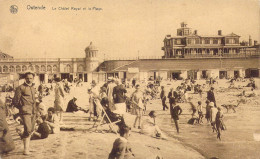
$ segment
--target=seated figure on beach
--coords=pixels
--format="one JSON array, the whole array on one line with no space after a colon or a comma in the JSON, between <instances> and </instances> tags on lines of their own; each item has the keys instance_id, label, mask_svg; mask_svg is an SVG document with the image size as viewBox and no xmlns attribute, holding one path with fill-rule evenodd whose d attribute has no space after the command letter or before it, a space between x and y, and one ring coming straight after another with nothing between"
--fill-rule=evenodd
<instances>
[{"instance_id":1,"label":"seated figure on beach","mask_svg":"<svg viewBox=\"0 0 260 159\"><path fill-rule=\"evenodd\" d=\"M47 138L50 132L50 130L47 123L46 122L46 116L43 116L39 117L36 121L36 122L38 126L37 130L32 134L31 139L32 140L40 139L44 139Z\"/></svg>"},{"instance_id":2,"label":"seated figure on beach","mask_svg":"<svg viewBox=\"0 0 260 159\"><path fill-rule=\"evenodd\" d=\"M78 107L76 103L77 99L78 98L73 97L68 103L67 107L66 112L74 112L78 111Z\"/></svg>"},{"instance_id":3,"label":"seated figure on beach","mask_svg":"<svg viewBox=\"0 0 260 159\"><path fill-rule=\"evenodd\" d=\"M119 133L120 133L120 137L115 140L113 144L113 147L108 157L108 159L125 159L134 158L134 154L133 154L131 149L129 145L128 139L130 135L131 128L127 126L123 126L125 127L120 128Z\"/></svg>"},{"instance_id":4,"label":"seated figure on beach","mask_svg":"<svg viewBox=\"0 0 260 159\"><path fill-rule=\"evenodd\" d=\"M50 132L54 134L59 133L60 131L60 127L59 118L55 113L55 109L52 107L51 106L48 110L48 114L46 119L46 123L47 123L50 129Z\"/></svg>"},{"instance_id":5,"label":"seated figure on beach","mask_svg":"<svg viewBox=\"0 0 260 159\"><path fill-rule=\"evenodd\" d=\"M48 124L44 121L46 121L46 115L45 117L44 115L40 117L36 120L37 126L38 127L36 131L33 131L32 135L31 136L31 140L43 139L47 138L50 132L50 130ZM17 128L16 130L18 134L22 137L23 132L21 132L23 131Z\"/></svg>"},{"instance_id":6,"label":"seated figure on beach","mask_svg":"<svg viewBox=\"0 0 260 159\"><path fill-rule=\"evenodd\" d=\"M144 119L141 126L141 131L139 131L143 134L158 138L167 139L167 138L162 132L158 126L156 125L155 120L156 116L156 112L155 111L151 111L148 115L150 116L145 118L147 119Z\"/></svg>"}]
</instances>

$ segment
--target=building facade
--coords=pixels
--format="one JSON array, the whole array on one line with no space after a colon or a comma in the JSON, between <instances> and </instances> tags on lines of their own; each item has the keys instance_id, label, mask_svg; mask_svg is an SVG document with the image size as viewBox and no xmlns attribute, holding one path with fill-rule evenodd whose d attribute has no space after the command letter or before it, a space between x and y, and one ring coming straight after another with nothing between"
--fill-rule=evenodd
<instances>
[{"instance_id":1,"label":"building facade","mask_svg":"<svg viewBox=\"0 0 260 159\"><path fill-rule=\"evenodd\" d=\"M248 43L239 41L240 36L233 33L226 35L222 35L221 29L216 36L205 36L199 35L197 31L192 32L191 28L188 28L186 23L181 23L181 28L177 29L177 36L173 37L171 35L167 35L164 40L164 45L162 49L164 52L164 56L159 58L145 57L147 58L123 59L113 59L101 60L99 50L91 43L85 50L85 58L42 58L20 59L14 58L5 53L0 52L0 86L23 78L25 72L32 71L36 73L36 79L40 82L46 83L57 77L71 81L76 78L88 82L93 80L100 81L104 81L111 76L127 80L135 79L142 80L155 79L159 78L166 79L184 79L188 78L199 79L214 78L251 77L259 77L260 63L260 50L256 40L253 45L250 37Z\"/></svg>"},{"instance_id":2,"label":"building facade","mask_svg":"<svg viewBox=\"0 0 260 159\"><path fill-rule=\"evenodd\" d=\"M162 49L164 52L163 58L176 58L209 57L226 57L233 56L231 57L239 56L243 56L246 54L252 54L256 53L256 49L251 49L252 45L252 40L249 36L249 46L244 46L240 45L240 41L239 40L240 36L234 33L231 33L227 35L222 35L222 30L218 30L218 35L200 35L196 29L192 33L192 29L188 27L186 23L182 22L181 24L181 28L177 29L177 36L166 35Z\"/></svg>"},{"instance_id":3,"label":"building facade","mask_svg":"<svg viewBox=\"0 0 260 159\"><path fill-rule=\"evenodd\" d=\"M61 79L67 79L71 81L76 78L81 79L85 82L87 82L93 78L98 78L102 80L103 76L99 77L99 75L96 70L101 62L102 62L99 57L98 50L92 43L85 49L85 58L36 58L16 59L10 56L5 53L0 52L0 85L9 81L15 81L23 78L24 72L31 71L36 73L37 80L46 83L52 79L56 77L61 77Z\"/></svg>"}]
</instances>

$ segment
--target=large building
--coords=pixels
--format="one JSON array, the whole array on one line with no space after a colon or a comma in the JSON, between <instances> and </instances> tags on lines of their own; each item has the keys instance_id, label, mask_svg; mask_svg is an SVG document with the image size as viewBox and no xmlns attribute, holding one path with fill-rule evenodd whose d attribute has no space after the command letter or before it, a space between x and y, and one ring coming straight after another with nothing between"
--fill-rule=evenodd
<instances>
[{"instance_id":1,"label":"large building","mask_svg":"<svg viewBox=\"0 0 260 159\"><path fill-rule=\"evenodd\" d=\"M61 77L62 79L66 79L71 80L75 78L81 78L85 83L90 79L95 78L99 78L99 80L103 80L104 77L99 75L96 70L101 62L102 62L99 57L98 50L91 42L90 44L85 50L85 58L32 58L16 59L4 53L0 52L0 85L9 81L15 81L21 79L26 71L31 71L35 72L39 81L47 83L51 79L57 77Z\"/></svg>"},{"instance_id":2,"label":"large building","mask_svg":"<svg viewBox=\"0 0 260 159\"><path fill-rule=\"evenodd\" d=\"M104 81L110 76L116 76L120 78L129 80L135 78L140 80L155 79L159 77L165 79L184 79L188 78L203 79L211 77L218 78L245 77L259 77L260 63L260 50L257 42L252 43L251 37L248 43L239 41L240 36L233 33L226 35L222 35L222 31L218 31L218 35L212 36L200 36L196 30L192 33L191 28L188 28L186 23L181 23L181 28L177 29L177 36L167 35L164 40L164 45L162 49L164 52L164 56L160 58L155 58L149 57L143 58L139 57L134 59L101 59L97 48L91 43L85 50L85 58L43 58L17 59L5 53L0 52L0 86L6 83L16 81L22 78L24 73L29 70L35 72L39 81L47 83L51 79L55 77L60 77L63 79L73 80L75 78L81 78L85 83L93 80L100 81Z\"/></svg>"},{"instance_id":3,"label":"large building","mask_svg":"<svg viewBox=\"0 0 260 159\"><path fill-rule=\"evenodd\" d=\"M250 49L253 45L252 40L249 36L249 46L244 46L240 45L240 41L239 40L240 36L234 33L232 33L225 35L222 34L222 30L218 30L218 33L215 35L200 35L196 29L192 33L192 29L188 27L186 23L182 22L181 24L181 28L177 29L177 36L166 35L164 42L164 47L161 48L164 50L164 54L163 58L172 58L203 57L216 57L220 56L224 57L228 57L232 56L233 57L241 55L242 57L246 53L253 54L257 52L255 48ZM257 42L255 41L254 46Z\"/></svg>"}]
</instances>

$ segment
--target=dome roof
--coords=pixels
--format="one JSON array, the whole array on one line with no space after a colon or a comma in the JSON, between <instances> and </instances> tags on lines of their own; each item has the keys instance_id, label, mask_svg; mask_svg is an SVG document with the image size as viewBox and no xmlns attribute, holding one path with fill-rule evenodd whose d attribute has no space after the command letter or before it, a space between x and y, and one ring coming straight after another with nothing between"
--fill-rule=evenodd
<instances>
[{"instance_id":1,"label":"dome roof","mask_svg":"<svg viewBox=\"0 0 260 159\"><path fill-rule=\"evenodd\" d=\"M90 45L84 50L87 51L94 51L98 50L97 47L92 44L92 42L90 42Z\"/></svg>"}]
</instances>

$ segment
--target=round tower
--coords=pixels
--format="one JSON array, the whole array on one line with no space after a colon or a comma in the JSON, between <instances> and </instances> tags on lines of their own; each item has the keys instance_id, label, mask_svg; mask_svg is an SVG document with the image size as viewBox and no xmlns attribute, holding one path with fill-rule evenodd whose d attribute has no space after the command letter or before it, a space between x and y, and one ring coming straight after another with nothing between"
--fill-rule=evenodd
<instances>
[{"instance_id":1,"label":"round tower","mask_svg":"<svg viewBox=\"0 0 260 159\"><path fill-rule=\"evenodd\" d=\"M92 43L91 41L90 44L85 50L86 57L85 61L86 71L90 71L91 72L96 70L99 64L98 51L97 47L95 47Z\"/></svg>"}]
</instances>

